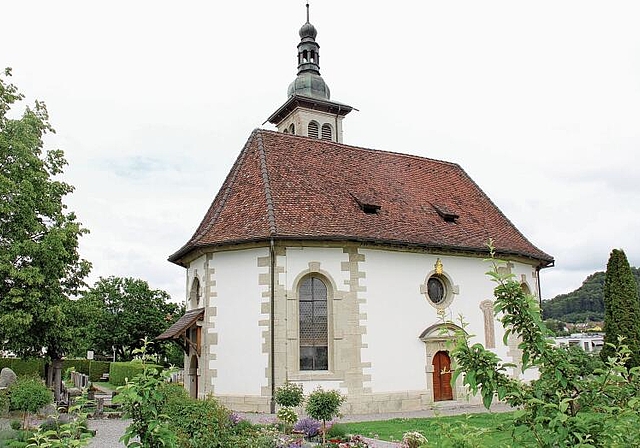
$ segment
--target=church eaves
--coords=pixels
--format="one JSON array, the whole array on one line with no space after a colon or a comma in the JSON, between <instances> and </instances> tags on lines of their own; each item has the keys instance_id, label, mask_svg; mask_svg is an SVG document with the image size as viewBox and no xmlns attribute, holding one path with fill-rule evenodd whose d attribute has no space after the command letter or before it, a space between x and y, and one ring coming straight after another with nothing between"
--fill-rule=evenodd
<instances>
[{"instance_id":1,"label":"church eaves","mask_svg":"<svg viewBox=\"0 0 640 448\"><path fill-rule=\"evenodd\" d=\"M553 264L553 258L530 243L505 216L459 165L411 155L355 147L333 142L256 129L245 145L219 192L192 238L168 259L177 264L193 250L222 248L244 243L266 243L272 238L276 240L355 242L383 246L410 247L441 251L487 254L486 242L492 238L499 254L534 259L541 267ZM377 207L376 213L364 213L361 204L370 202Z\"/></svg>"}]
</instances>

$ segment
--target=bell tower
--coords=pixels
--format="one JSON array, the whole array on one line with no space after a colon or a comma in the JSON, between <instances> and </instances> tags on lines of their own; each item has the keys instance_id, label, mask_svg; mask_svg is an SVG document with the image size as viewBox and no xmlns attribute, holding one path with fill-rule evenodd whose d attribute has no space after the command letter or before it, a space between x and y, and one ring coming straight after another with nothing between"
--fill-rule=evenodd
<instances>
[{"instance_id":1,"label":"bell tower","mask_svg":"<svg viewBox=\"0 0 640 448\"><path fill-rule=\"evenodd\" d=\"M299 34L301 40L297 47L298 51L297 59L298 65L297 76L287 89L288 100L266 120L275 125L280 132L339 142L342 142L342 118L354 109L345 104L330 100L330 91L328 86L320 75L319 54L320 45L316 42L317 29L309 22L309 3L306 7L307 20L300 29Z\"/></svg>"}]
</instances>

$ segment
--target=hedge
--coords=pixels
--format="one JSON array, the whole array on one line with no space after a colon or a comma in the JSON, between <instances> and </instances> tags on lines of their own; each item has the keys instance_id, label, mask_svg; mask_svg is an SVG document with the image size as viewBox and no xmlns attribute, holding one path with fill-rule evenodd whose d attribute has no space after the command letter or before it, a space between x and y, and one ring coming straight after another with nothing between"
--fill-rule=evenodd
<instances>
[{"instance_id":1,"label":"hedge","mask_svg":"<svg viewBox=\"0 0 640 448\"><path fill-rule=\"evenodd\" d=\"M0 369L7 367L14 371L17 376L30 375L37 375L42 378L44 378L44 360L36 358L32 359L8 358L0 358Z\"/></svg>"},{"instance_id":2,"label":"hedge","mask_svg":"<svg viewBox=\"0 0 640 448\"><path fill-rule=\"evenodd\" d=\"M63 362L62 372L64 373L68 368L73 367L76 372L82 373L90 376L90 381L95 382L101 380L102 375L110 372L110 366L111 362L105 361L96 361L94 360L90 361L86 359L65 359Z\"/></svg>"},{"instance_id":3,"label":"hedge","mask_svg":"<svg viewBox=\"0 0 640 448\"><path fill-rule=\"evenodd\" d=\"M122 386L126 384L126 379L130 380L137 375L143 372L145 368L154 368L158 370L162 370L163 366L148 364L143 364L140 362L133 361L133 362L110 362L109 381L112 385L118 386Z\"/></svg>"},{"instance_id":4,"label":"hedge","mask_svg":"<svg viewBox=\"0 0 640 448\"><path fill-rule=\"evenodd\" d=\"M17 376L30 375L37 375L43 379L45 375L45 363L44 359L38 358L31 359L9 358L0 358L0 369L8 367L15 372ZM71 366L79 373L89 374L89 361L85 359L63 359L62 373ZM91 370L90 381L99 381L104 373L108 373L110 362L102 361L91 361Z\"/></svg>"}]
</instances>

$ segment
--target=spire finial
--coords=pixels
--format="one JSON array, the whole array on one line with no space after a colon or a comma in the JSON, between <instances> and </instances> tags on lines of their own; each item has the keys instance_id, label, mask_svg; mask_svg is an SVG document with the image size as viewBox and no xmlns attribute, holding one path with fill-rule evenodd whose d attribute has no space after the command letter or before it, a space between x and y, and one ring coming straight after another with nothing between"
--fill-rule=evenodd
<instances>
[{"instance_id":1,"label":"spire finial","mask_svg":"<svg viewBox=\"0 0 640 448\"><path fill-rule=\"evenodd\" d=\"M306 22L309 23L309 4L307 1L306 6L306 12L307 18Z\"/></svg>"}]
</instances>

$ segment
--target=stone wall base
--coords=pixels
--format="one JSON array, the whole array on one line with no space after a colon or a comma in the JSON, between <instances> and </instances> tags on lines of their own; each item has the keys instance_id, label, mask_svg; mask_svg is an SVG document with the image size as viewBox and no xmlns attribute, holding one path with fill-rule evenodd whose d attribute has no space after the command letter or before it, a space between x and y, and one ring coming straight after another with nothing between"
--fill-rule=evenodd
<instances>
[{"instance_id":1,"label":"stone wall base","mask_svg":"<svg viewBox=\"0 0 640 448\"><path fill-rule=\"evenodd\" d=\"M241 396L219 395L214 395L219 402L230 410L239 412L262 413L270 413L270 397L252 396Z\"/></svg>"},{"instance_id":2,"label":"stone wall base","mask_svg":"<svg viewBox=\"0 0 640 448\"><path fill-rule=\"evenodd\" d=\"M434 402L432 394L424 391L406 391L402 392L369 394L349 397L340 410L343 415L359 414L372 414L421 411L467 404L481 404L481 398L459 393L460 400ZM215 398L226 407L236 412L270 413L270 397L216 395Z\"/></svg>"}]
</instances>

